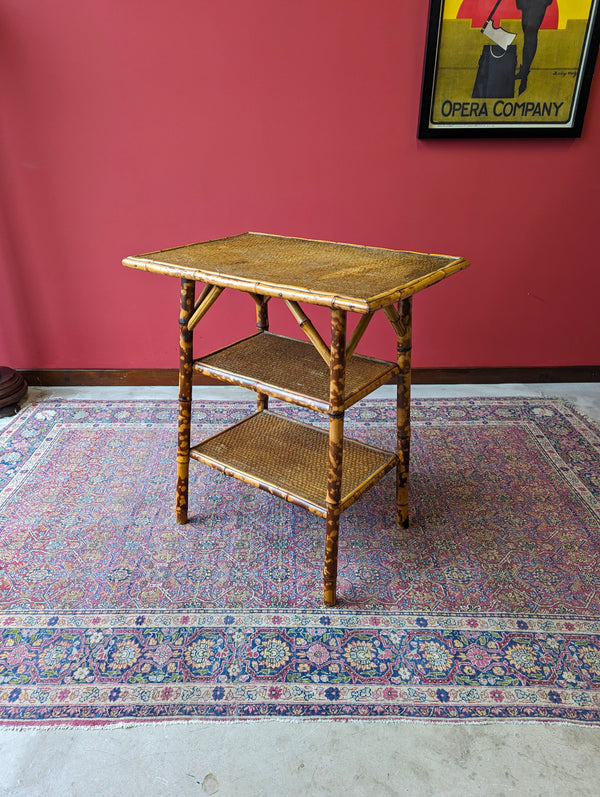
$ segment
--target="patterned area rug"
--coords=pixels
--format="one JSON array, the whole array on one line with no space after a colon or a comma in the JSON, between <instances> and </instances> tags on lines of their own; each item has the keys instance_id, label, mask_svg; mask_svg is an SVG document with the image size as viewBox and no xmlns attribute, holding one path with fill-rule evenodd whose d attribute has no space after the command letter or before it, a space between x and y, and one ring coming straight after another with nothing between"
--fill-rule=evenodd
<instances>
[{"instance_id":1,"label":"patterned area rug","mask_svg":"<svg viewBox=\"0 0 600 797\"><path fill-rule=\"evenodd\" d=\"M600 723L600 431L566 404L550 399L414 400L410 530L398 530L394 519L394 474L389 474L341 517L338 607L325 610L322 601L324 522L301 509L192 462L189 524L180 528L174 518L176 402L55 401L38 403L25 410L0 434L0 725L26 725L135 722L190 718L322 717L451 720L522 719ZM348 412L347 434L393 449L394 402L367 399ZM245 416L253 408L249 402L202 402L194 407L194 434L197 440ZM315 420L313 412L285 409L303 420Z\"/></svg>"}]
</instances>

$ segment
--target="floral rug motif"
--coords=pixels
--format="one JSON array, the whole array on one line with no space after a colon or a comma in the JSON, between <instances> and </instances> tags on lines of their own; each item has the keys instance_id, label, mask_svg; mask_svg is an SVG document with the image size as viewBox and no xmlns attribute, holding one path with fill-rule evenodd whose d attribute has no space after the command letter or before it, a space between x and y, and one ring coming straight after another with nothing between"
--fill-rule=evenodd
<instances>
[{"instance_id":1,"label":"floral rug motif","mask_svg":"<svg viewBox=\"0 0 600 797\"><path fill-rule=\"evenodd\" d=\"M559 399L416 399L412 401L411 528L403 531L395 523L393 472L341 516L337 608L327 610L321 601L325 521L301 509L195 463L191 465L189 524L178 527L174 515L176 401L44 401L26 408L0 435L0 724L9 726L125 723L192 718L322 717L450 720L531 719L600 724L600 429ZM347 413L346 434L385 448L394 449L394 402L370 398ZM204 401L194 403L194 437L201 439L253 412L253 403ZM272 403L303 421L323 421L321 415Z\"/></svg>"}]
</instances>

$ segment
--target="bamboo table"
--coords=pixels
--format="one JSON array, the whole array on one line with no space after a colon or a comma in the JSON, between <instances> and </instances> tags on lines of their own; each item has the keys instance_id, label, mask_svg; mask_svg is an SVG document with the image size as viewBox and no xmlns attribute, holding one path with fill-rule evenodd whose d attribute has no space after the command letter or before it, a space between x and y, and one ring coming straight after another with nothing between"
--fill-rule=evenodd
<instances>
[{"instance_id":1,"label":"bamboo table","mask_svg":"<svg viewBox=\"0 0 600 797\"><path fill-rule=\"evenodd\" d=\"M181 278L178 448L176 501L178 522L185 525L188 515L188 472L191 458L298 505L326 519L324 579L324 603L330 606L336 603L337 557L340 514L395 466L398 524L408 528L408 482L409 474L412 295L469 265L463 258L434 255L254 233L245 234L169 249L124 259L124 266ZM243 421L198 444L191 446L192 372L257 391L257 411ZM195 360L193 356L193 329L227 287L248 293L256 303L257 334ZM397 451L389 452L343 437L345 409L397 376ZM397 362L389 362L353 354L374 313L381 309L397 335ZM309 340L305 342L269 332L268 301L275 296L285 302ZM329 432L284 417L268 410L269 395L329 415ZM327 346L298 302L331 308L331 342ZM346 340L347 312L361 315L351 336ZM195 282L206 284L196 300Z\"/></svg>"}]
</instances>

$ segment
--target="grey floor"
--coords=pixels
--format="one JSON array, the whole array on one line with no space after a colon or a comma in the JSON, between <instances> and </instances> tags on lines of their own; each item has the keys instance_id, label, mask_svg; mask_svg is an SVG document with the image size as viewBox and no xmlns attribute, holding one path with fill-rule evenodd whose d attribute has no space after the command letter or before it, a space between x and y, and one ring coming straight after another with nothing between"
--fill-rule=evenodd
<instances>
[{"instance_id":1,"label":"grey floor","mask_svg":"<svg viewBox=\"0 0 600 797\"><path fill-rule=\"evenodd\" d=\"M600 728L544 723L434 724L415 722L337 722L320 720L290 721L281 719L233 723L199 722L101 729L0 730L0 795L78 796L111 795L212 795L242 797L293 795L366 795L481 795L600 796ZM574 403L584 414L600 423L600 384L549 384L545 385L494 385L414 386L413 396L560 396ZM29 400L58 397L81 398L175 398L173 388L31 388ZM196 396L211 399L247 397L248 393L232 388L195 388ZM390 388L381 388L379 396L390 395Z\"/></svg>"}]
</instances>

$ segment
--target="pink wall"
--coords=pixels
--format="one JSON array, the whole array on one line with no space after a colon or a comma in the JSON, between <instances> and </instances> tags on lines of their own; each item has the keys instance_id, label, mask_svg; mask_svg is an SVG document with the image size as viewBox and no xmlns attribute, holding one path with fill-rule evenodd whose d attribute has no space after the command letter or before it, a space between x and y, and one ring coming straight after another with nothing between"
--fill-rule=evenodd
<instances>
[{"instance_id":1,"label":"pink wall","mask_svg":"<svg viewBox=\"0 0 600 797\"><path fill-rule=\"evenodd\" d=\"M600 361L598 233L598 181L600 169L600 75L593 83L583 137L575 140L491 141L418 141L416 135L428 3L390 0L82 0L4 0L0 14L0 363L16 368L166 368L177 366L177 280L123 269L121 259L128 255L251 230L460 255L472 260L472 267L415 298L415 366L439 367L592 365ZM224 294L197 332L198 352L219 346L218 324L228 324L228 335L247 334L254 328L254 305L248 297ZM383 319L368 332L367 351L388 356L390 335ZM271 310L276 326L289 334L296 328L279 311Z\"/></svg>"}]
</instances>

